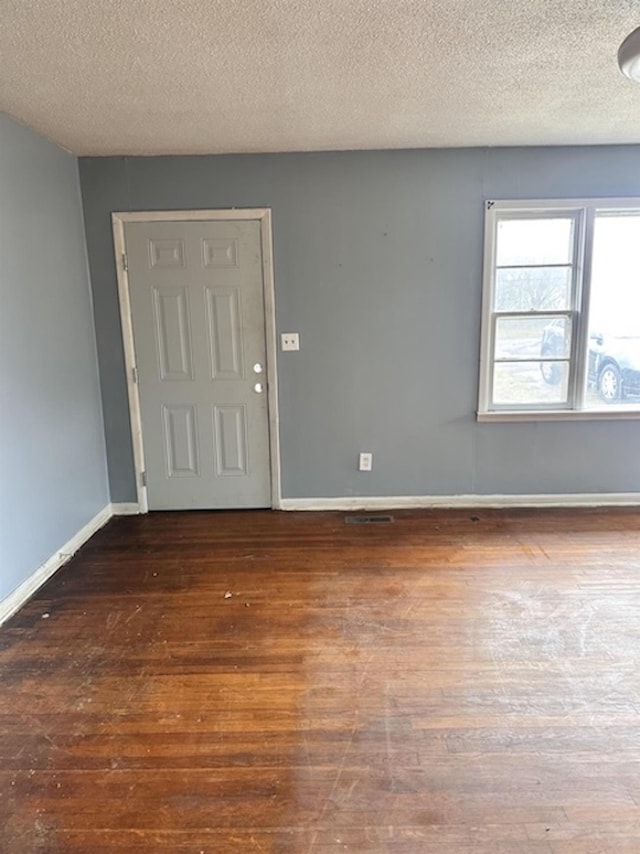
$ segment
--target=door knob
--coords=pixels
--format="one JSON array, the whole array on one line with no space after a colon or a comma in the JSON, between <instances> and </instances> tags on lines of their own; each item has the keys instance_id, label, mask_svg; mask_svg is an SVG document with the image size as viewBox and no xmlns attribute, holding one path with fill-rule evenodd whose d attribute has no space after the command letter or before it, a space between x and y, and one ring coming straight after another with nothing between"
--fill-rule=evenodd
<instances>
[{"instance_id":1,"label":"door knob","mask_svg":"<svg viewBox=\"0 0 640 854\"><path fill-rule=\"evenodd\" d=\"M255 392L259 394L263 393L263 384L259 382L255 383L253 388Z\"/></svg>"}]
</instances>

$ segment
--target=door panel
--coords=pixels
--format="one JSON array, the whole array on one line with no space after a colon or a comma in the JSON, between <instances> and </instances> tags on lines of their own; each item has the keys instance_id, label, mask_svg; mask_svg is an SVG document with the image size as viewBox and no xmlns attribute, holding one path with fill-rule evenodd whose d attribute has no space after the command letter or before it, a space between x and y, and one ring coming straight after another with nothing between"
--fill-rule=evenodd
<instances>
[{"instance_id":1,"label":"door panel","mask_svg":"<svg viewBox=\"0 0 640 854\"><path fill-rule=\"evenodd\" d=\"M247 475L247 430L246 407L242 405L224 406L214 406L214 425L215 429L214 444L217 451L217 474L227 476Z\"/></svg>"},{"instance_id":2,"label":"door panel","mask_svg":"<svg viewBox=\"0 0 640 854\"><path fill-rule=\"evenodd\" d=\"M188 294L186 288L174 288L166 286L153 289L154 315L156 327L155 333L160 367L160 377L161 381L174 380L193 380L193 362L188 301Z\"/></svg>"},{"instance_id":3,"label":"door panel","mask_svg":"<svg viewBox=\"0 0 640 854\"><path fill-rule=\"evenodd\" d=\"M260 221L131 222L125 225L130 297L138 378L149 509L202 509L271 506L268 403L265 383L256 385L253 364L266 362L264 294Z\"/></svg>"},{"instance_id":4,"label":"door panel","mask_svg":"<svg viewBox=\"0 0 640 854\"><path fill-rule=\"evenodd\" d=\"M211 379L242 379L244 375L242 353L242 321L240 309L240 293L238 289L232 290L206 287L207 318L211 357Z\"/></svg>"},{"instance_id":5,"label":"door panel","mask_svg":"<svg viewBox=\"0 0 640 854\"><path fill-rule=\"evenodd\" d=\"M168 478L189 476L194 477L199 475L196 430L196 411L194 406L162 406L164 419L163 427L166 452L165 463Z\"/></svg>"}]
</instances>

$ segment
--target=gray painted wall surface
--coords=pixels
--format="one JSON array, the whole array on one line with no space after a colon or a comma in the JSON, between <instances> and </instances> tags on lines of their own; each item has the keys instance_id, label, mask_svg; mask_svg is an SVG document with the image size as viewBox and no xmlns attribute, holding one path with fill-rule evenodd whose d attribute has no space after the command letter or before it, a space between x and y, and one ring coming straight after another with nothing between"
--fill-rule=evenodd
<instances>
[{"instance_id":1,"label":"gray painted wall surface","mask_svg":"<svg viewBox=\"0 0 640 854\"><path fill-rule=\"evenodd\" d=\"M243 207L272 207L273 213L278 331L299 331L302 350L298 353L279 353L279 366L283 496L292 497L498 493L618 492L640 490L640 427L637 422L590 422L479 424L475 421L478 379L484 199L640 195L640 147L418 151L191 157L82 159L80 168L96 318L112 497L115 502L136 500L110 221L111 211ZM359 450L373 451L375 468L369 475L355 470Z\"/></svg>"},{"instance_id":2,"label":"gray painted wall surface","mask_svg":"<svg viewBox=\"0 0 640 854\"><path fill-rule=\"evenodd\" d=\"M76 159L0 114L0 469L0 600L10 593L73 536L108 503L104 440L97 363Z\"/></svg>"}]
</instances>

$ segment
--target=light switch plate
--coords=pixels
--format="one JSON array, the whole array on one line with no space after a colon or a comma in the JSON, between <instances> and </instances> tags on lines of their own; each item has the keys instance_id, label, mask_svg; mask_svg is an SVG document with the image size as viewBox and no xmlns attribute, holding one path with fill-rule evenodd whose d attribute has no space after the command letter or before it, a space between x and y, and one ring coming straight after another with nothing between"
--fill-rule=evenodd
<instances>
[{"instance_id":1,"label":"light switch plate","mask_svg":"<svg viewBox=\"0 0 640 854\"><path fill-rule=\"evenodd\" d=\"M300 349L299 338L299 333L281 333L281 349L284 351L297 351Z\"/></svg>"}]
</instances>

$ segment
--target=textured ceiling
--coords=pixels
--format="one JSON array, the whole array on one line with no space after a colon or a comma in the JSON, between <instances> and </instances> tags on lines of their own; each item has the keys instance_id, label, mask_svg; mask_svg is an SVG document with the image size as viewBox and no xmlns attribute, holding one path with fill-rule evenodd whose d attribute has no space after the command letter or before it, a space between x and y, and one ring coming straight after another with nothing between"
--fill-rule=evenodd
<instances>
[{"instance_id":1,"label":"textured ceiling","mask_svg":"<svg viewBox=\"0 0 640 854\"><path fill-rule=\"evenodd\" d=\"M625 79L617 69L616 54L621 40L640 23L640 4L635 0L353 0L0 0L0 109L75 153L96 155L402 148L494 145L640 142L640 86Z\"/></svg>"}]
</instances>

